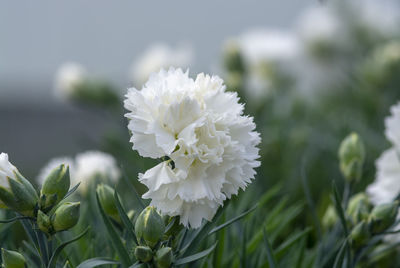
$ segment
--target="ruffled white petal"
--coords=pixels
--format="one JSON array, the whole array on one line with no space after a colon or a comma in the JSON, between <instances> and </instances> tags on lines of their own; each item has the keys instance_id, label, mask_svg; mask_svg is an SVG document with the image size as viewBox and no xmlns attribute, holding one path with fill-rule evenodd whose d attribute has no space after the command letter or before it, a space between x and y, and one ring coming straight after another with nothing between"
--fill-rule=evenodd
<instances>
[{"instance_id":1,"label":"ruffled white petal","mask_svg":"<svg viewBox=\"0 0 400 268\"><path fill-rule=\"evenodd\" d=\"M254 168L259 166L257 145L261 142L259 135L255 130L255 125L252 118L243 115L243 105L239 104L239 100L236 93L226 92L222 81L219 77L199 74L195 80L189 78L188 72L172 68L167 71L163 70L151 76L149 80L141 90L131 89L126 96L125 107L130 112L125 115L130 120L128 128L132 134L133 148L137 150L141 156L156 158L166 156L172 159L163 162L139 175L140 182L147 186L148 190L142 197L152 199L151 204L155 206L163 213L173 216L179 215L182 224L195 228L200 226L203 219L211 220L218 208L226 199L237 193L239 189L244 189L254 177L255 173Z\"/></svg>"}]
</instances>

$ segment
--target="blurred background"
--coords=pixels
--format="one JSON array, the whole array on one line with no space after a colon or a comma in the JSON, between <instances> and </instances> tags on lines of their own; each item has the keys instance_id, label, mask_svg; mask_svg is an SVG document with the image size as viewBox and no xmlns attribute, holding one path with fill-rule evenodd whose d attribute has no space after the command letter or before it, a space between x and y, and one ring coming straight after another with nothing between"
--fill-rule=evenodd
<instances>
[{"instance_id":1,"label":"blurred background","mask_svg":"<svg viewBox=\"0 0 400 268\"><path fill-rule=\"evenodd\" d=\"M302 0L264 1L244 1L224 2L207 0L199 2L165 1L158 2L148 1L121 1L117 4L113 2L103 0L89 1L4 1L0 0L0 151L9 152L11 159L15 165L22 167L27 175L35 175L40 167L51 157L62 155L70 155L85 149L93 149L102 133L113 127L113 121L104 120L104 115L95 110L82 108L56 98L54 92L55 78L58 68L66 62L76 62L83 65L90 73L111 81L120 96L132 85L131 66L140 58L149 46L158 43L164 43L172 47L183 46L188 48L191 54L190 69L192 74L200 71L205 72L221 73L220 68L222 46L228 37L235 36L251 28L277 27L285 29L291 27L300 10L311 5L320 5L317 1Z\"/></svg>"}]
</instances>

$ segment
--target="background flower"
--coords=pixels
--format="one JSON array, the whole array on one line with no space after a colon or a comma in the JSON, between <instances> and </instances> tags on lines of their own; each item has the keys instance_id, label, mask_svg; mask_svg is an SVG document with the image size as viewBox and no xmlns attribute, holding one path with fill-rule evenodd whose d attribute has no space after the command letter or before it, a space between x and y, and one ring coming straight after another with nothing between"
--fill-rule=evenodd
<instances>
[{"instance_id":1,"label":"background flower","mask_svg":"<svg viewBox=\"0 0 400 268\"><path fill-rule=\"evenodd\" d=\"M188 45L183 45L173 48L164 43L155 43L146 49L141 57L135 61L131 68L132 78L134 84L140 86L146 82L150 75L150 74L159 70L162 68L168 68L169 66L180 67L189 67L189 66L193 60L193 49Z\"/></svg>"},{"instance_id":2,"label":"background flower","mask_svg":"<svg viewBox=\"0 0 400 268\"><path fill-rule=\"evenodd\" d=\"M62 65L58 70L56 74L55 83L55 94L62 99L69 98L72 96L77 89L77 86L85 80L87 73L84 67L77 63L73 62L69 62Z\"/></svg>"}]
</instances>

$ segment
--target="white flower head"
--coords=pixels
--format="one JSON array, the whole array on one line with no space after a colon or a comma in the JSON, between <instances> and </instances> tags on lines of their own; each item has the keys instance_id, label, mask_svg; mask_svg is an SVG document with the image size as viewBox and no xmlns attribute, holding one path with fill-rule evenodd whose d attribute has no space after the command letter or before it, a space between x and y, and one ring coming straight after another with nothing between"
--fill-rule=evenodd
<instances>
[{"instance_id":1,"label":"white flower head","mask_svg":"<svg viewBox=\"0 0 400 268\"><path fill-rule=\"evenodd\" d=\"M223 82L219 77L200 74L194 79L180 69L171 68L167 71L163 70L150 76L148 81L141 90L130 88L126 96L125 107L130 112L125 115L130 120L128 127L132 134L133 149L138 151L141 156L155 158L168 157L168 159L142 174L139 174L139 180L148 187L148 191L142 197L151 199L151 204L158 208L162 213L172 216L180 216L180 220L183 225L195 228L199 227L204 219L211 220L224 200L238 193L239 189L244 189L254 177L255 173L254 168L260 164L257 160L259 156L257 146L260 142L259 133L255 132L255 125L251 117L243 115L243 105L238 103L237 93L231 92L226 92Z\"/></svg>"},{"instance_id":2,"label":"white flower head","mask_svg":"<svg viewBox=\"0 0 400 268\"><path fill-rule=\"evenodd\" d=\"M9 162L8 156L9 155L5 153L1 153L0 156L0 186L5 188L6 189L10 189L10 186L7 177L11 178L12 179L16 179L15 171L16 172L17 172L17 168Z\"/></svg>"},{"instance_id":3,"label":"white flower head","mask_svg":"<svg viewBox=\"0 0 400 268\"><path fill-rule=\"evenodd\" d=\"M380 35L383 37L391 37L395 36L399 34L400 18L400 3L396 0L357 0L353 1L349 1L349 7L346 8L351 8L354 15L353 20L359 25L367 30L371 33Z\"/></svg>"},{"instance_id":4,"label":"white flower head","mask_svg":"<svg viewBox=\"0 0 400 268\"><path fill-rule=\"evenodd\" d=\"M115 183L119 179L120 175L120 171L117 165L115 158L109 154L103 152L97 151L87 151L77 155L75 159L74 174L72 178L71 176L71 181L74 185L80 182L82 183L79 187L80 191L85 192L90 182L94 179L98 178L104 180L108 180Z\"/></svg>"},{"instance_id":5,"label":"white flower head","mask_svg":"<svg viewBox=\"0 0 400 268\"><path fill-rule=\"evenodd\" d=\"M54 169L58 167L62 164L66 165L69 167L69 171L70 177L71 182L74 181L75 173L75 166L74 161L72 158L68 157L58 157L50 160L39 172L39 173L37 177L37 182L41 185L43 185L45 180ZM71 185L74 186L76 185Z\"/></svg>"},{"instance_id":6,"label":"white flower head","mask_svg":"<svg viewBox=\"0 0 400 268\"><path fill-rule=\"evenodd\" d=\"M69 98L75 93L76 87L86 79L87 73L84 67L77 63L69 62L62 65L58 70L56 74L55 81L55 92L57 96L64 99Z\"/></svg>"},{"instance_id":7,"label":"white flower head","mask_svg":"<svg viewBox=\"0 0 400 268\"><path fill-rule=\"evenodd\" d=\"M385 134L388 140L398 149L400 149L400 101L398 104L391 107L391 116L387 117L385 120L385 125L386 127Z\"/></svg>"},{"instance_id":8,"label":"white flower head","mask_svg":"<svg viewBox=\"0 0 400 268\"><path fill-rule=\"evenodd\" d=\"M381 156L376 162L376 167L377 171L376 178L374 182L368 186L367 191L370 197L372 202L376 205L392 202L400 192L400 156L396 149L392 148L384 152Z\"/></svg>"},{"instance_id":9,"label":"white flower head","mask_svg":"<svg viewBox=\"0 0 400 268\"><path fill-rule=\"evenodd\" d=\"M131 69L132 77L133 82L137 85L143 85L148 79L151 74L158 71L162 68L167 68L171 66L179 67L178 66L188 67L193 60L193 51L192 47L186 44L179 46L174 49L164 43L157 43L150 46L143 54L133 65Z\"/></svg>"},{"instance_id":10,"label":"white flower head","mask_svg":"<svg viewBox=\"0 0 400 268\"><path fill-rule=\"evenodd\" d=\"M296 36L289 32L273 29L265 30L267 29L255 29L245 33L238 38L239 46L244 59L251 64L258 64L261 62L281 62L290 60L297 56L299 49L299 44Z\"/></svg>"},{"instance_id":11,"label":"white flower head","mask_svg":"<svg viewBox=\"0 0 400 268\"><path fill-rule=\"evenodd\" d=\"M291 62L298 56L300 47L297 37L290 32L274 29L254 29L244 33L236 38L237 45L245 64L247 73L245 90L248 97L253 101L260 101L271 92L274 86L274 80L277 72L288 74L292 73L291 66ZM228 47L232 41L228 41L226 46Z\"/></svg>"}]
</instances>

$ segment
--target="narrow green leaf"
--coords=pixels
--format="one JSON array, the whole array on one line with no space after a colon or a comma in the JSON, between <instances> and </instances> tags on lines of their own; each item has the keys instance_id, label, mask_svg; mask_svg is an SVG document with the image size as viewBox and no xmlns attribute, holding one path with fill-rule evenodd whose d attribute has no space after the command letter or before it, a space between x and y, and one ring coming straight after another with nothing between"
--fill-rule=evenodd
<instances>
[{"instance_id":1,"label":"narrow green leaf","mask_svg":"<svg viewBox=\"0 0 400 268\"><path fill-rule=\"evenodd\" d=\"M345 237L348 237L348 230L344 212L343 208L341 204L341 199L338 193L337 188L335 182L333 182L334 203L334 204L340 219L345 235Z\"/></svg>"},{"instance_id":2,"label":"narrow green leaf","mask_svg":"<svg viewBox=\"0 0 400 268\"><path fill-rule=\"evenodd\" d=\"M217 222L220 217L225 210L228 204L229 204L229 200L225 205L225 206L219 208L215 216L214 217L212 222L208 222L203 225L193 233L189 239L189 240L185 245L181 251L181 256L188 252L188 254L191 254L198 245L200 241L201 241L206 237L209 232L211 228L213 223ZM197 243L192 244L195 240Z\"/></svg>"},{"instance_id":3,"label":"narrow green leaf","mask_svg":"<svg viewBox=\"0 0 400 268\"><path fill-rule=\"evenodd\" d=\"M113 245L119 256L123 267L129 267L132 263L132 262L127 251L125 247L120 239L119 235L118 235L104 211L100 203L98 194L96 192L96 198L98 207L109 236Z\"/></svg>"},{"instance_id":4,"label":"narrow green leaf","mask_svg":"<svg viewBox=\"0 0 400 268\"><path fill-rule=\"evenodd\" d=\"M118 193L117 193L116 189L114 189L114 193L115 203L120 217L126 229L128 234L133 241L134 241L135 245L138 245L138 242L136 236L134 232L134 227L131 221L127 215L119 199Z\"/></svg>"},{"instance_id":5,"label":"narrow green leaf","mask_svg":"<svg viewBox=\"0 0 400 268\"><path fill-rule=\"evenodd\" d=\"M90 228L89 226L88 228L80 234L74 238L63 243L59 246L56 249L50 259L50 261L47 267L48 268L56 268L58 256L59 256L64 248L68 245L78 240L84 236L88 231Z\"/></svg>"},{"instance_id":6,"label":"narrow green leaf","mask_svg":"<svg viewBox=\"0 0 400 268\"><path fill-rule=\"evenodd\" d=\"M267 257L269 265L270 268L274 268L278 266L277 265L274 255L273 250L268 240L266 233L265 228L263 230L264 240L267 251Z\"/></svg>"},{"instance_id":7,"label":"narrow green leaf","mask_svg":"<svg viewBox=\"0 0 400 268\"><path fill-rule=\"evenodd\" d=\"M276 258L278 258L278 259L292 246L299 240L309 233L312 229L313 228L309 227L304 230L294 235L279 246L275 251Z\"/></svg>"},{"instance_id":8,"label":"narrow green leaf","mask_svg":"<svg viewBox=\"0 0 400 268\"><path fill-rule=\"evenodd\" d=\"M135 195L136 198L142 209L144 209L146 206L143 201L142 199L136 190L135 186L132 183L129 179L123 166L121 166L122 176L126 182L130 187Z\"/></svg>"},{"instance_id":9,"label":"narrow green leaf","mask_svg":"<svg viewBox=\"0 0 400 268\"><path fill-rule=\"evenodd\" d=\"M346 238L343 242L337 255L334 262L333 268L341 268L343 263L345 252L346 247L348 247L347 239Z\"/></svg>"},{"instance_id":10,"label":"narrow green leaf","mask_svg":"<svg viewBox=\"0 0 400 268\"><path fill-rule=\"evenodd\" d=\"M89 259L83 262L76 267L77 268L91 268L103 265L110 264L118 264L120 263L116 261L111 259L101 257L97 257L95 258Z\"/></svg>"},{"instance_id":11,"label":"narrow green leaf","mask_svg":"<svg viewBox=\"0 0 400 268\"><path fill-rule=\"evenodd\" d=\"M24 216L19 216L6 220L0 220L0 223L9 223L19 220L25 219L29 219L33 220L35 219L30 217Z\"/></svg>"},{"instance_id":12,"label":"narrow green leaf","mask_svg":"<svg viewBox=\"0 0 400 268\"><path fill-rule=\"evenodd\" d=\"M80 181L78 184L77 184L72 188L71 188L60 202L61 204L61 201L66 199L67 198L77 190L81 183Z\"/></svg>"},{"instance_id":13,"label":"narrow green leaf","mask_svg":"<svg viewBox=\"0 0 400 268\"><path fill-rule=\"evenodd\" d=\"M169 230L170 232L170 230L174 225L177 219L177 217L173 217L172 219L166 227L164 233L168 233Z\"/></svg>"},{"instance_id":14,"label":"narrow green leaf","mask_svg":"<svg viewBox=\"0 0 400 268\"><path fill-rule=\"evenodd\" d=\"M309 188L309 185L305 169L305 159L303 156L302 160L301 169L301 180L304 192L306 197L307 203L310 209L311 214L317 233L319 239L321 240L322 236L322 231L321 224L317 215L316 208L315 204L312 197L311 192Z\"/></svg>"},{"instance_id":15,"label":"narrow green leaf","mask_svg":"<svg viewBox=\"0 0 400 268\"><path fill-rule=\"evenodd\" d=\"M213 234L213 233L217 232L222 229L239 220L247 215L253 211L258 207L258 204L257 204L250 209L244 212L238 216L212 229L208 234L209 235Z\"/></svg>"},{"instance_id":16,"label":"narrow green leaf","mask_svg":"<svg viewBox=\"0 0 400 268\"><path fill-rule=\"evenodd\" d=\"M218 242L218 240L214 245L207 249L198 253L179 259L174 262L174 265L182 265L188 263L193 262L207 256L208 255L214 250Z\"/></svg>"}]
</instances>

